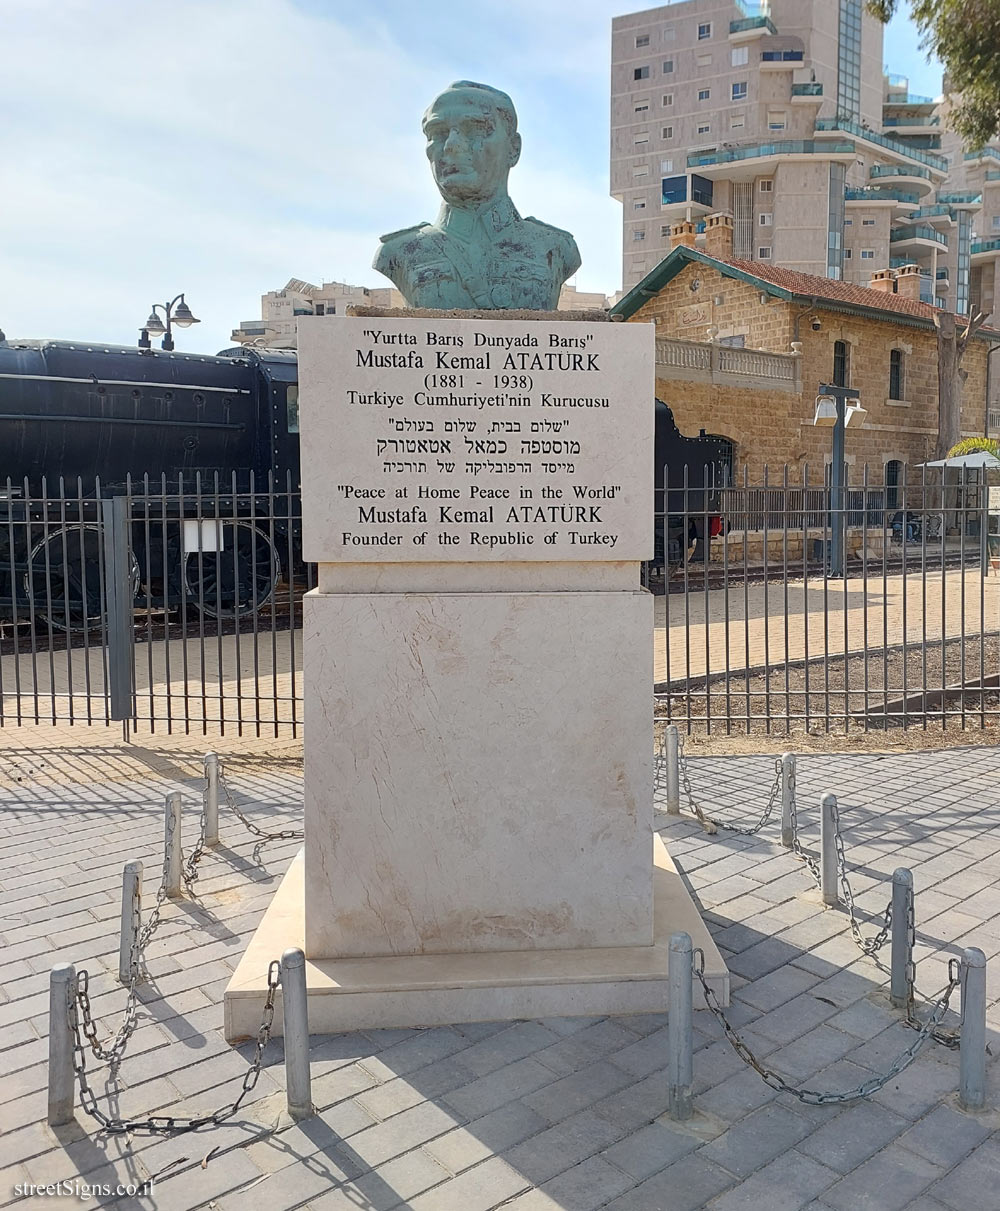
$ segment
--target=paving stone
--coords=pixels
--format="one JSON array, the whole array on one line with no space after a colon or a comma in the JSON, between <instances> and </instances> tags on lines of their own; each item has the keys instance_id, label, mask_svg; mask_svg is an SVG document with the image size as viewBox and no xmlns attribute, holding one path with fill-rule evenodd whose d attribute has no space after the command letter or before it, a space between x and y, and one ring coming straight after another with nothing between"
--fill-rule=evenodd
<instances>
[{"instance_id":1,"label":"paving stone","mask_svg":"<svg viewBox=\"0 0 1000 1211\"><path fill-rule=\"evenodd\" d=\"M507 1103L520 1099L554 1080L554 1073L531 1056L482 1077L471 1083L443 1096L442 1101L467 1119L479 1118Z\"/></svg>"},{"instance_id":2,"label":"paving stone","mask_svg":"<svg viewBox=\"0 0 1000 1211\"><path fill-rule=\"evenodd\" d=\"M990 1134L990 1130L975 1118L945 1105L939 1105L934 1108L922 1119L900 1136L899 1143L925 1159L947 1168L968 1154ZM1000 1181L1000 1170L996 1175Z\"/></svg>"},{"instance_id":3,"label":"paving stone","mask_svg":"<svg viewBox=\"0 0 1000 1211\"><path fill-rule=\"evenodd\" d=\"M379 1123L352 1136L350 1140L350 1149L358 1159L373 1168L456 1127L455 1117L442 1107L426 1102L401 1113L383 1123Z\"/></svg>"},{"instance_id":4,"label":"paving stone","mask_svg":"<svg viewBox=\"0 0 1000 1211\"><path fill-rule=\"evenodd\" d=\"M575 1211L593 1211L633 1185L632 1180L623 1173L598 1157L592 1157L565 1172L543 1186L541 1191L553 1199L556 1207L571 1208Z\"/></svg>"},{"instance_id":5,"label":"paving stone","mask_svg":"<svg viewBox=\"0 0 1000 1211\"><path fill-rule=\"evenodd\" d=\"M842 1173L849 1173L906 1130L907 1120L868 1100L840 1110L832 1120L820 1126L797 1145L799 1151Z\"/></svg>"},{"instance_id":6,"label":"paving stone","mask_svg":"<svg viewBox=\"0 0 1000 1211\"><path fill-rule=\"evenodd\" d=\"M1000 1170L1000 1140L995 1134L981 1145L966 1159L962 1161L941 1180L927 1190L927 1194L939 1200L954 1211L983 1211L988 1204L983 1201L988 1194L997 1195Z\"/></svg>"},{"instance_id":7,"label":"paving stone","mask_svg":"<svg viewBox=\"0 0 1000 1211\"><path fill-rule=\"evenodd\" d=\"M459 1173L495 1154L505 1152L531 1135L539 1133L549 1126L548 1121L522 1103L513 1102L483 1117L468 1123L466 1127L457 1128L423 1145L423 1149L452 1172Z\"/></svg>"},{"instance_id":8,"label":"paving stone","mask_svg":"<svg viewBox=\"0 0 1000 1211\"><path fill-rule=\"evenodd\" d=\"M722 1134L702 1148L700 1155L718 1163L738 1177L745 1177L772 1158L793 1147L810 1132L810 1125L801 1115L775 1105L765 1105L731 1126Z\"/></svg>"},{"instance_id":9,"label":"paving stone","mask_svg":"<svg viewBox=\"0 0 1000 1211\"><path fill-rule=\"evenodd\" d=\"M590 1156L603 1151L625 1133L621 1128L590 1111L584 1111L526 1140L508 1151L505 1156L509 1163L533 1183L539 1185Z\"/></svg>"},{"instance_id":10,"label":"paving stone","mask_svg":"<svg viewBox=\"0 0 1000 1211\"><path fill-rule=\"evenodd\" d=\"M530 1183L516 1170L499 1157L494 1157L411 1201L412 1211L487 1211L525 1189Z\"/></svg>"},{"instance_id":11,"label":"paving stone","mask_svg":"<svg viewBox=\"0 0 1000 1211\"><path fill-rule=\"evenodd\" d=\"M787 1002L817 983L818 977L799 968L788 966L779 969L749 984L737 994L736 999L747 1003L762 1011L770 1011Z\"/></svg>"},{"instance_id":12,"label":"paving stone","mask_svg":"<svg viewBox=\"0 0 1000 1211\"><path fill-rule=\"evenodd\" d=\"M754 1028L760 1033L780 1044L786 1044L804 1035L833 1015L837 1007L818 999L810 993L803 993L780 1006L761 1018Z\"/></svg>"},{"instance_id":13,"label":"paving stone","mask_svg":"<svg viewBox=\"0 0 1000 1211\"><path fill-rule=\"evenodd\" d=\"M823 1200L839 1211L907 1211L912 1201L943 1173L940 1168L918 1157L894 1142L823 1193Z\"/></svg>"},{"instance_id":14,"label":"paving stone","mask_svg":"<svg viewBox=\"0 0 1000 1211\"><path fill-rule=\"evenodd\" d=\"M794 1150L775 1159L738 1186L724 1193L707 1205L711 1211L760 1211L765 1208L769 1211L798 1211L837 1181L841 1175Z\"/></svg>"},{"instance_id":15,"label":"paving stone","mask_svg":"<svg viewBox=\"0 0 1000 1211\"><path fill-rule=\"evenodd\" d=\"M921 1117L934 1105L956 1091L958 1087L958 1068L957 1055L953 1055L954 1063L938 1063L932 1058L921 1056L873 1095L873 1099L904 1117L915 1120Z\"/></svg>"},{"instance_id":16,"label":"paving stone","mask_svg":"<svg viewBox=\"0 0 1000 1211\"><path fill-rule=\"evenodd\" d=\"M606 1097L634 1081L634 1077L613 1064L605 1062L597 1062L554 1082L523 1098L523 1103L540 1114L552 1124L577 1112Z\"/></svg>"},{"instance_id":17,"label":"paving stone","mask_svg":"<svg viewBox=\"0 0 1000 1211\"><path fill-rule=\"evenodd\" d=\"M608 1211L703 1211L711 1199L732 1185L735 1179L728 1173L698 1153L684 1157L608 1204Z\"/></svg>"},{"instance_id":18,"label":"paving stone","mask_svg":"<svg viewBox=\"0 0 1000 1211\"><path fill-rule=\"evenodd\" d=\"M856 1039L825 1024L808 1032L793 1042L780 1048L773 1057L774 1065L785 1077L797 1082L836 1062L856 1046Z\"/></svg>"},{"instance_id":19,"label":"paving stone","mask_svg":"<svg viewBox=\"0 0 1000 1211\"><path fill-rule=\"evenodd\" d=\"M507 1029L471 1045L462 1039L465 1048L461 1062L477 1076L482 1076L550 1046L559 1041L560 1036L540 1023L531 1021L517 1023Z\"/></svg>"},{"instance_id":20,"label":"paving stone","mask_svg":"<svg viewBox=\"0 0 1000 1211\"><path fill-rule=\"evenodd\" d=\"M638 1181L642 1181L700 1146L704 1142L692 1133L670 1123L655 1122L635 1132L601 1153L603 1158Z\"/></svg>"},{"instance_id":21,"label":"paving stone","mask_svg":"<svg viewBox=\"0 0 1000 1211\"><path fill-rule=\"evenodd\" d=\"M597 1060L622 1052L636 1042L639 1037L631 1028L632 1017L616 1019L603 1019L576 1032L548 1047L535 1053L534 1058L558 1075L567 1074Z\"/></svg>"}]
</instances>

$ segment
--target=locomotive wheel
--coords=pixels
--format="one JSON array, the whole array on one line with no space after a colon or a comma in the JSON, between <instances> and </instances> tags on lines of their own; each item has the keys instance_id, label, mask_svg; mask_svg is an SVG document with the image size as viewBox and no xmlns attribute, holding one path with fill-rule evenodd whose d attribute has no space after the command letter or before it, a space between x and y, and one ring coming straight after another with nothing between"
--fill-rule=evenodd
<instances>
[{"instance_id":1,"label":"locomotive wheel","mask_svg":"<svg viewBox=\"0 0 1000 1211\"><path fill-rule=\"evenodd\" d=\"M24 596L35 601L35 616L55 629L73 634L100 631L104 612L101 590L102 535L100 527L92 525L62 527L54 530L35 544L29 555L30 570L23 573ZM133 597L138 590L140 569L134 555L129 552L129 574Z\"/></svg>"},{"instance_id":2,"label":"locomotive wheel","mask_svg":"<svg viewBox=\"0 0 1000 1211\"><path fill-rule=\"evenodd\" d=\"M191 552L184 560L184 585L188 601L207 617L225 619L251 615L270 601L281 576L281 565L277 550L267 534L248 521L221 521L218 526L222 536L222 549L218 552Z\"/></svg>"}]
</instances>

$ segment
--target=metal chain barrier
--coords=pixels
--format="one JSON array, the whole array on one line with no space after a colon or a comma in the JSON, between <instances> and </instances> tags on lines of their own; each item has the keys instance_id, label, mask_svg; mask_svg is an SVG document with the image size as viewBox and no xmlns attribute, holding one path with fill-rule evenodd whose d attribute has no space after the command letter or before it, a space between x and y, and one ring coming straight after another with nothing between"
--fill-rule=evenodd
<instances>
[{"instance_id":1,"label":"metal chain barrier","mask_svg":"<svg viewBox=\"0 0 1000 1211\"><path fill-rule=\"evenodd\" d=\"M790 774L790 795L789 800L792 837L792 851L806 866L818 887L822 881L818 862L802 848L799 838L796 793L796 775L794 767Z\"/></svg>"},{"instance_id":2,"label":"metal chain barrier","mask_svg":"<svg viewBox=\"0 0 1000 1211\"><path fill-rule=\"evenodd\" d=\"M834 800L834 810L835 836L840 884L848 911L850 927L854 940L863 953L873 958L885 943L891 933L892 903L891 897L883 914L883 923L878 932L870 938L864 938L857 918L855 900L848 876L845 849L840 824L839 808Z\"/></svg>"},{"instance_id":3,"label":"metal chain barrier","mask_svg":"<svg viewBox=\"0 0 1000 1211\"><path fill-rule=\"evenodd\" d=\"M959 983L958 960L952 959L949 963L949 982L936 1002L930 1015L919 1027L913 1042L893 1061L886 1072L875 1075L851 1090L827 1092L795 1087L760 1061L740 1038L727 1019L715 993L704 977L704 952L695 948L695 973L703 989L707 1007L720 1023L728 1040L740 1058L760 1076L768 1086L778 1091L788 1093L806 1105L823 1105L853 1102L868 1097L883 1087L911 1063L938 1026L947 1010L951 996Z\"/></svg>"},{"instance_id":4,"label":"metal chain barrier","mask_svg":"<svg viewBox=\"0 0 1000 1211\"><path fill-rule=\"evenodd\" d=\"M916 941L914 906L914 897L910 895L907 914L908 949L910 957L906 970L907 998L905 1024L912 1029L919 1031L924 1029L928 1019L920 1020L916 1014L916 999L919 994L925 1002L931 1000L919 992L916 987L916 964L913 958ZM954 1029L942 1029L935 1023L930 1033L933 1040L940 1045L952 1050L958 1050L960 1042L961 1016L959 1026ZM963 994L962 1001L962 1017L965 1011L965 998ZM949 972L952 964L956 960L949 960Z\"/></svg>"},{"instance_id":5,"label":"metal chain barrier","mask_svg":"<svg viewBox=\"0 0 1000 1211\"><path fill-rule=\"evenodd\" d=\"M681 784L690 808L708 835L714 835L719 828L744 836L752 836L758 833L768 824L776 804L780 801L782 774L781 758L775 759L775 774L766 804L758 821L752 827L744 827L708 816L694 798L684 750L683 736L678 734L678 761Z\"/></svg>"},{"instance_id":6,"label":"metal chain barrier","mask_svg":"<svg viewBox=\"0 0 1000 1211\"><path fill-rule=\"evenodd\" d=\"M220 759L218 767L219 782L224 792L228 806L248 831L264 841L304 839L304 830L290 830L292 829L269 832L263 830L249 820L239 807L226 780L222 761ZM202 817L204 829L204 810Z\"/></svg>"},{"instance_id":7,"label":"metal chain barrier","mask_svg":"<svg viewBox=\"0 0 1000 1211\"><path fill-rule=\"evenodd\" d=\"M203 797L199 826L199 836L194 848L182 870L182 878L189 892L193 893L194 885L198 877L197 867L202 857L206 845L207 831L207 808Z\"/></svg>"},{"instance_id":8,"label":"metal chain barrier","mask_svg":"<svg viewBox=\"0 0 1000 1211\"><path fill-rule=\"evenodd\" d=\"M235 1101L210 1114L196 1117L166 1116L152 1116L142 1119L123 1119L110 1117L101 1110L87 1078L85 1036L90 1040L96 1033L86 993L87 972L82 970L78 975L78 995L69 1002L69 1023L74 1042L74 1068L79 1083L82 1109L101 1124L102 1129L110 1134L145 1132L156 1134L178 1134L220 1124L236 1114L243 1102L256 1085L261 1071L263 1054L270 1037L273 1020L275 995L280 982L280 962L274 959L269 966L267 980L268 987L260 1026L257 1033L254 1056L243 1078L241 1091Z\"/></svg>"}]
</instances>

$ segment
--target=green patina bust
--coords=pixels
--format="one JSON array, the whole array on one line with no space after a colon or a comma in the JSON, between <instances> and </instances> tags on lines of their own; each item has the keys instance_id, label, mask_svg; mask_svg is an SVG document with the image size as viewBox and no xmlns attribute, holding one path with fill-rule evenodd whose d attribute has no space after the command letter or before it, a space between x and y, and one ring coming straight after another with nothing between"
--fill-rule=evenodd
<instances>
[{"instance_id":1,"label":"green patina bust","mask_svg":"<svg viewBox=\"0 0 1000 1211\"><path fill-rule=\"evenodd\" d=\"M395 283L409 306L448 309L509 309L556 310L561 285L580 267L581 259L572 234L517 212L507 192L507 176L520 157L521 143L513 102L505 92L470 81L457 81L438 96L425 113L422 124L433 175L443 201L437 220L384 235L372 266Z\"/></svg>"}]
</instances>

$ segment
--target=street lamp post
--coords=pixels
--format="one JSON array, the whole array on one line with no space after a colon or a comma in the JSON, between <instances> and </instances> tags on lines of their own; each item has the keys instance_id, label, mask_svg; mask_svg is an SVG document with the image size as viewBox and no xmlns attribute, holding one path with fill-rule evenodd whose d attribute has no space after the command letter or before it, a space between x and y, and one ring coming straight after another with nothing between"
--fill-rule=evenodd
<instances>
[{"instance_id":1,"label":"street lamp post","mask_svg":"<svg viewBox=\"0 0 1000 1211\"><path fill-rule=\"evenodd\" d=\"M150 315L141 331L138 345L141 350L151 350L150 335L162 335L161 348L165 351L173 351L175 347L172 336L172 326L185 328L201 321L193 315L185 300L182 292L172 300L162 305L153 303ZM163 321L158 314L159 310L163 312Z\"/></svg>"},{"instance_id":2,"label":"street lamp post","mask_svg":"<svg viewBox=\"0 0 1000 1211\"><path fill-rule=\"evenodd\" d=\"M843 578L845 566L845 544L846 522L845 497L845 474L846 456L845 447L846 427L854 417L863 422L866 412L861 408L857 389L831 384L820 384L814 424L833 424L833 444L831 474L831 535L830 576ZM821 407L825 397L835 404L835 415L831 418ZM846 406L849 399L855 402L850 409Z\"/></svg>"}]
</instances>

